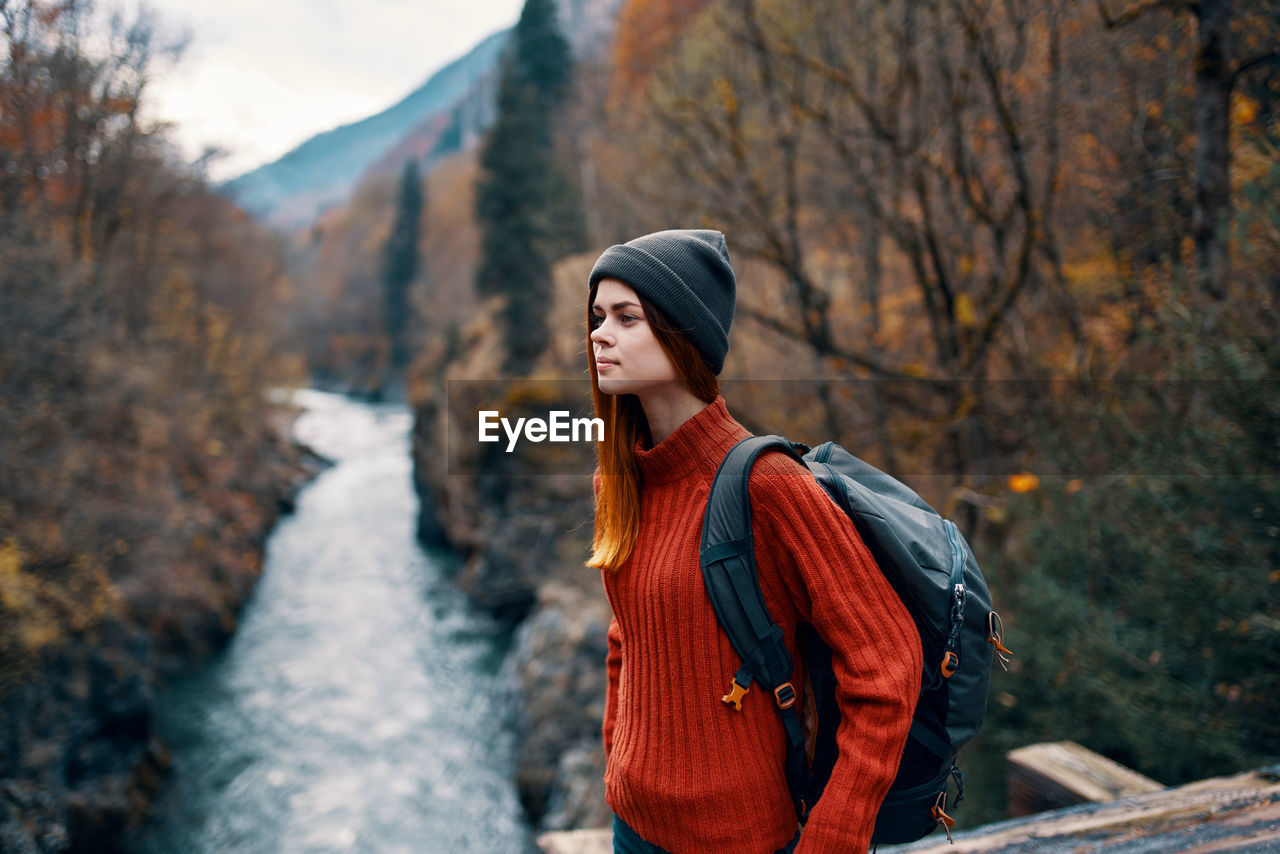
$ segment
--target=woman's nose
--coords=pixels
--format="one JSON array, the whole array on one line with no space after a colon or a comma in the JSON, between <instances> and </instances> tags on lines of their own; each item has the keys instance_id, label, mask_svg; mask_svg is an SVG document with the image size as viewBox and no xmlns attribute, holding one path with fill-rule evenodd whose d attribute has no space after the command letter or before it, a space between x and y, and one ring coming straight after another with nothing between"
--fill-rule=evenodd
<instances>
[{"instance_id":1,"label":"woman's nose","mask_svg":"<svg viewBox=\"0 0 1280 854\"><path fill-rule=\"evenodd\" d=\"M591 333L589 337L594 342L605 344L609 340L609 336L605 329L605 325L609 321L603 320Z\"/></svg>"}]
</instances>

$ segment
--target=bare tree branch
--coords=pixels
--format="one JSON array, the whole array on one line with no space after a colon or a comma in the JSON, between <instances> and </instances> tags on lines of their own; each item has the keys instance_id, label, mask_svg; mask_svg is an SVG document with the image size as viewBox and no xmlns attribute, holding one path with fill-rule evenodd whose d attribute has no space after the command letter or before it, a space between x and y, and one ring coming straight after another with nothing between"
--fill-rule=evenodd
<instances>
[{"instance_id":1,"label":"bare tree branch","mask_svg":"<svg viewBox=\"0 0 1280 854\"><path fill-rule=\"evenodd\" d=\"M1029 168L1026 162L1026 148L1018 124L1001 83L995 60L977 22L966 13L959 0L954 0L953 7L963 26L969 43L975 49L984 81L1000 121L1007 154L1013 165L1016 184L1015 204L1021 216L1022 238L1018 247L1016 260L994 298L973 350L966 354L965 365L967 369L976 368L983 360L1003 319L1027 284L1031 274L1030 262L1036 243L1035 237L1042 215L1035 210L1031 195L1031 181Z\"/></svg>"},{"instance_id":2,"label":"bare tree branch","mask_svg":"<svg viewBox=\"0 0 1280 854\"><path fill-rule=\"evenodd\" d=\"M919 382L937 390L948 390L953 384L947 380L933 377L922 377L888 365L865 354L837 346L833 346L827 355L867 370L880 378L906 381ZM739 301L735 310L744 317L790 340L802 343L808 343L804 331L791 326L782 320Z\"/></svg>"},{"instance_id":3,"label":"bare tree branch","mask_svg":"<svg viewBox=\"0 0 1280 854\"><path fill-rule=\"evenodd\" d=\"M1256 67L1275 61L1280 60L1280 45L1268 52L1254 56L1239 62L1231 75L1232 84L1242 75L1252 70Z\"/></svg>"},{"instance_id":4,"label":"bare tree branch","mask_svg":"<svg viewBox=\"0 0 1280 854\"><path fill-rule=\"evenodd\" d=\"M1127 10L1116 17L1112 17L1107 10L1104 0L1097 0L1097 6L1105 26L1109 29L1117 28L1128 24L1154 9L1164 8L1176 12L1186 10L1193 10L1195 3L1184 0L1150 0Z\"/></svg>"}]
</instances>

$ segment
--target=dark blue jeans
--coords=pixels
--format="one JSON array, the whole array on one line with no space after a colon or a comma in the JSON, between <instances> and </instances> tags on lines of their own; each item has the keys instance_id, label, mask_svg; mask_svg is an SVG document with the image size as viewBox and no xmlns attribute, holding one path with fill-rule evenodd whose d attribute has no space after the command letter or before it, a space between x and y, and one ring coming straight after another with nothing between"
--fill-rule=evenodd
<instances>
[{"instance_id":1,"label":"dark blue jeans","mask_svg":"<svg viewBox=\"0 0 1280 854\"><path fill-rule=\"evenodd\" d=\"M613 823L614 854L672 854L664 849L646 841L619 817L615 816ZM799 830L796 835L784 848L778 850L775 854L791 854L797 845L800 837Z\"/></svg>"}]
</instances>

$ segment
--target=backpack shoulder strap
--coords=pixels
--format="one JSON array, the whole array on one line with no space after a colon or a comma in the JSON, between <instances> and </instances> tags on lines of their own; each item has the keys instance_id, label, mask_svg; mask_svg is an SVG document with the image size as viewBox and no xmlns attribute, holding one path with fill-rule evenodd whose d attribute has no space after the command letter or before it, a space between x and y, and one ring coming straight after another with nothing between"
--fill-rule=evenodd
<instances>
[{"instance_id":1,"label":"backpack shoulder strap","mask_svg":"<svg viewBox=\"0 0 1280 854\"><path fill-rule=\"evenodd\" d=\"M720 625L730 640L742 663L722 701L739 710L753 679L772 692L788 738L786 773L797 814L803 817L807 807L802 797L807 789L803 730L795 710L796 692L790 681L795 664L783 641L784 633L769 615L758 580L751 520L749 481L752 466L759 456L769 450L780 450L804 464L794 445L780 436L748 437L730 450L717 471L707 503L699 558L705 584Z\"/></svg>"},{"instance_id":2,"label":"backpack shoulder strap","mask_svg":"<svg viewBox=\"0 0 1280 854\"><path fill-rule=\"evenodd\" d=\"M771 691L779 689L791 679L792 664L791 655L782 643L782 631L769 615L755 570L755 541L751 532L751 496L749 486L752 466L762 453L775 449L800 460L792 444L778 435L744 438L728 452L716 473L703 522L703 541L699 557L704 580L719 622L742 660L742 668L733 679L737 689L730 689L735 707L754 679Z\"/></svg>"},{"instance_id":3,"label":"backpack shoulder strap","mask_svg":"<svg viewBox=\"0 0 1280 854\"><path fill-rule=\"evenodd\" d=\"M780 450L800 460L792 444L778 436L748 437L730 450L716 472L705 512L700 553L700 562L706 588L720 623L743 662L745 681L734 677L744 694L753 677L772 690L789 679L792 667L790 656L781 642L783 634L769 616L757 578L752 530L749 485L750 472L755 460L767 450Z\"/></svg>"}]
</instances>

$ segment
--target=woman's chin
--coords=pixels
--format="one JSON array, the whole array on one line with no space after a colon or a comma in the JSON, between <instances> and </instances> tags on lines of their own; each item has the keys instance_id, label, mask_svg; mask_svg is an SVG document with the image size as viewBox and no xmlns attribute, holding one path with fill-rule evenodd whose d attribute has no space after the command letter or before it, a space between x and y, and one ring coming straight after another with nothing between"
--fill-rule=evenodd
<instances>
[{"instance_id":1,"label":"woman's chin","mask_svg":"<svg viewBox=\"0 0 1280 854\"><path fill-rule=\"evenodd\" d=\"M629 393L628 385L627 381L616 378L602 376L598 378L598 384L600 391L604 394L612 396Z\"/></svg>"},{"instance_id":2,"label":"woman's chin","mask_svg":"<svg viewBox=\"0 0 1280 854\"><path fill-rule=\"evenodd\" d=\"M661 393L672 385L688 389L682 382L674 378L634 378L626 379L619 377L606 377L602 375L598 377L598 386L601 392L609 396L630 395L643 396L649 392Z\"/></svg>"}]
</instances>

